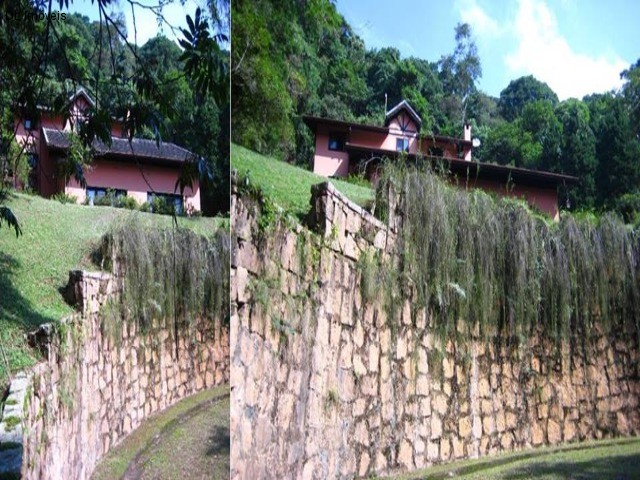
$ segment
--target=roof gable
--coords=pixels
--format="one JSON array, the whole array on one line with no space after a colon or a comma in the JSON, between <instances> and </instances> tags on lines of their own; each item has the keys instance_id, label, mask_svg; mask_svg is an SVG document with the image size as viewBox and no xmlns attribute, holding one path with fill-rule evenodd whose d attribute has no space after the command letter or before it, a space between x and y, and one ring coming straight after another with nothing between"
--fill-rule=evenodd
<instances>
[{"instance_id":1,"label":"roof gable","mask_svg":"<svg viewBox=\"0 0 640 480\"><path fill-rule=\"evenodd\" d=\"M406 100L402 100L402 101L385 113L385 126L388 126L393 119L398 116L400 112L404 110L409 116L416 124L419 130L423 122L420 117L410 105Z\"/></svg>"},{"instance_id":2,"label":"roof gable","mask_svg":"<svg viewBox=\"0 0 640 480\"><path fill-rule=\"evenodd\" d=\"M83 98L91 107L95 107L95 102L82 86L73 94L73 95L69 97L69 104L73 104L76 103L79 98Z\"/></svg>"}]
</instances>

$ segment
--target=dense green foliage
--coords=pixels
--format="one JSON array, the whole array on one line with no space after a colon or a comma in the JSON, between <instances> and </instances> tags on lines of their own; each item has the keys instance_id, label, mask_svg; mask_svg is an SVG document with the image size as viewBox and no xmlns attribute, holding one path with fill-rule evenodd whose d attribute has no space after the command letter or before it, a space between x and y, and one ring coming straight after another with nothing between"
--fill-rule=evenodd
<instances>
[{"instance_id":1,"label":"dense green foliage","mask_svg":"<svg viewBox=\"0 0 640 480\"><path fill-rule=\"evenodd\" d=\"M182 322L191 322L198 318L229 321L229 236L227 231L219 229L211 236L205 237L183 228L166 229L146 227L139 222L131 221L112 229L103 239L100 249L100 256L105 266L124 274L124 290L120 307L125 318L134 322L143 329L149 327L154 320Z\"/></svg>"},{"instance_id":2,"label":"dense green foliage","mask_svg":"<svg viewBox=\"0 0 640 480\"><path fill-rule=\"evenodd\" d=\"M625 82L621 91L561 101L548 85L530 76L513 79L496 99L476 89L483 68L472 36L473 25L458 25L454 33L456 44L454 51L436 61L412 57L404 58L396 48L368 49L330 0L311 0L307 2L278 2L273 0L239 1L232 4L234 27L232 34L232 133L234 142L251 149L306 166L312 161L313 134L300 120L304 114L379 124L383 121L386 94L389 107L404 98L408 100L423 120L423 131L461 137L465 119L473 126L473 136L481 140L482 146L474 150L475 160L576 175L581 182L569 191L561 189L560 206L571 209L616 209L627 218L637 218L628 196L639 195L640 113L640 60L622 73Z\"/></svg>"},{"instance_id":3,"label":"dense green foliage","mask_svg":"<svg viewBox=\"0 0 640 480\"><path fill-rule=\"evenodd\" d=\"M529 103L541 100L548 100L555 106L558 102L558 97L547 84L539 81L532 76L525 76L510 82L509 84L501 93L498 105L499 110L504 119L511 122L521 115L525 106Z\"/></svg>"},{"instance_id":4,"label":"dense green foliage","mask_svg":"<svg viewBox=\"0 0 640 480\"><path fill-rule=\"evenodd\" d=\"M521 202L505 198L499 201L480 191L466 192L448 185L427 168L389 166L379 187L382 194L390 188L402 193L399 208L402 214L400 278L405 278L405 292L414 291L417 304L431 311L435 329L446 339L462 331L458 322L465 322L467 332L478 326L482 335L502 334L519 342L538 330L554 341L569 338L574 341L588 341L596 331L596 325L604 332L632 332L640 338L640 237L637 230L625 226L619 219L609 214L597 220L566 215L558 225L531 214Z\"/></svg>"},{"instance_id":5,"label":"dense green foliage","mask_svg":"<svg viewBox=\"0 0 640 480\"><path fill-rule=\"evenodd\" d=\"M228 8L228 0L208 1L207 15L198 9L189 22L189 28L182 31L181 47L164 37L151 38L145 45L137 46L126 41L127 30L123 12L113 13L113 1L97 0L94 5L101 19L93 21L77 13L40 20L35 16L26 14L34 9L63 8L69 1L20 0L15 2L4 2L0 7L0 163L12 161L9 149L14 133L14 115L38 121L43 106L68 117L67 100L80 87L84 87L96 102L87 120L76 126L77 132L85 145L90 146L95 136L109 144L112 118L124 119L124 136L140 136L174 142L191 150L195 155L183 170L183 184L199 176L202 183L202 206L205 213L212 214L228 211L229 135L228 53L221 48L227 43L228 14L223 22L219 9ZM151 8L128 0L117 8ZM83 165L70 162L70 172Z\"/></svg>"}]
</instances>

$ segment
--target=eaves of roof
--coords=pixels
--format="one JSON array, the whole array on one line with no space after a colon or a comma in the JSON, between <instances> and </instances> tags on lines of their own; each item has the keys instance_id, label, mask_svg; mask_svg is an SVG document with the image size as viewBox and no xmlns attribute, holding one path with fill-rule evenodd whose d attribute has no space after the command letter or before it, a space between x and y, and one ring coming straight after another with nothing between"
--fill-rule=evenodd
<instances>
[{"instance_id":1,"label":"eaves of roof","mask_svg":"<svg viewBox=\"0 0 640 480\"><path fill-rule=\"evenodd\" d=\"M491 180L504 181L510 180L518 184L546 187L556 187L563 184L569 185L577 183L579 179L577 177L549 172L533 170L501 165L441 157L423 157L435 162L447 162L451 173ZM386 157L397 158L400 152L369 147L346 142L345 148L348 152L373 154L379 157ZM414 160L419 157L415 154L404 154L410 159Z\"/></svg>"}]
</instances>

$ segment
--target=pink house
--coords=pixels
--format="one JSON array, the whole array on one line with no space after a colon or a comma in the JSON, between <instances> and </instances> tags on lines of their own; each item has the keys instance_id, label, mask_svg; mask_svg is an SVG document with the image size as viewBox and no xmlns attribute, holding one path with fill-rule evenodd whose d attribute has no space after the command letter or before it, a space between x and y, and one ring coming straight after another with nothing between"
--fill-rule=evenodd
<instances>
[{"instance_id":1,"label":"pink house","mask_svg":"<svg viewBox=\"0 0 640 480\"><path fill-rule=\"evenodd\" d=\"M95 106L94 102L82 87L69 100L70 120L65 123L60 115L53 114L46 108L40 109L40 118L38 122L25 118L16 119L16 140L25 147L31 168L30 179L31 187L47 198L61 191L74 196L78 202L93 204L93 200L106 194L107 190L112 190L118 195L126 195L133 198L140 204L151 200L155 197L162 197L174 203L179 209L200 210L200 191L197 179L192 187L185 190L183 198L174 189L183 164L193 156L191 152L172 143L162 143L158 146L155 140L135 138L130 141L123 136L122 122L114 121L111 128L111 147L97 140L93 144L94 158L89 168L84 171L86 188L81 187L74 178L67 181L59 174L58 163L65 156L69 146L68 134L71 130L71 123L84 118L89 109Z\"/></svg>"},{"instance_id":2,"label":"pink house","mask_svg":"<svg viewBox=\"0 0 640 480\"><path fill-rule=\"evenodd\" d=\"M403 100L387 112L383 126L368 125L304 115L303 120L315 134L314 173L329 177L347 176L352 173L363 173L369 178L375 178L383 158L396 158L401 154L411 159L421 157L445 161L456 184L465 188L479 188L512 197L523 198L530 204L557 220L559 216L557 193L558 186L574 184L578 179L574 177L546 172L472 161L471 125L465 125L463 138L457 138L421 133L422 120L407 101Z\"/></svg>"}]
</instances>

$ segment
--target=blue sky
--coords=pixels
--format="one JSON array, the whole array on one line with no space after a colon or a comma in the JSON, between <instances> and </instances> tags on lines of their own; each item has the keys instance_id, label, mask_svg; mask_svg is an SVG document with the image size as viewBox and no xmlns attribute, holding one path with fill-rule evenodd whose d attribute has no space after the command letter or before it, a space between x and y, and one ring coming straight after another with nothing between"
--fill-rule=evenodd
<instances>
[{"instance_id":1,"label":"blue sky","mask_svg":"<svg viewBox=\"0 0 640 480\"><path fill-rule=\"evenodd\" d=\"M404 57L415 56L433 61L454 50L454 27L459 22L468 22L472 27L483 69L483 74L478 88L494 97L512 80L530 74L547 83L557 94L561 100L616 89L621 86L620 72L640 58L640 1L634 0L519 0L515 1L465 0L444 1L428 0L396 0L391 2L379 0L338 0L337 8L364 41L367 48L396 47Z\"/></svg>"},{"instance_id":2,"label":"blue sky","mask_svg":"<svg viewBox=\"0 0 640 480\"><path fill-rule=\"evenodd\" d=\"M148 39L156 36L159 31L169 38L174 39L178 37L182 38L181 34L174 29L181 28L186 28L186 15L194 16L197 6L195 0L187 0L182 6L181 1L176 0L163 7L162 14L166 21L158 23L157 18L150 10L134 5L134 12L131 11L131 5L126 1L118 1L112 11L124 13L127 22L128 40L133 43L137 40L138 45L144 44ZM93 20L98 20L98 5L88 0L74 0L68 11L81 13ZM136 0L136 4L158 6L158 0ZM134 13L136 30L133 26Z\"/></svg>"}]
</instances>

